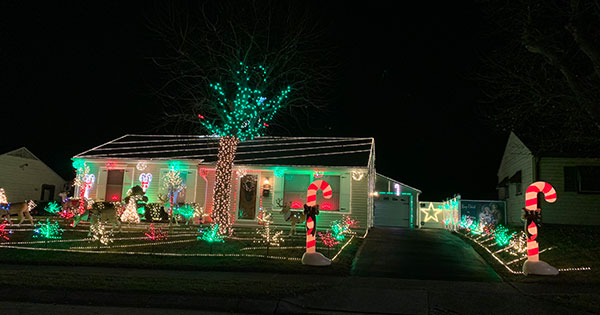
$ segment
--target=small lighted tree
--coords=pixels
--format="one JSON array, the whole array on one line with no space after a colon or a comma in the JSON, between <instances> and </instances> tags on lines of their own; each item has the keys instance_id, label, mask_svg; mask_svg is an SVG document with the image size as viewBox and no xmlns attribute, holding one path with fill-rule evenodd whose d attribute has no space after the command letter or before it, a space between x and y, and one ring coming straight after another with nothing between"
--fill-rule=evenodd
<instances>
[{"instance_id":1,"label":"small lighted tree","mask_svg":"<svg viewBox=\"0 0 600 315\"><path fill-rule=\"evenodd\" d=\"M494 233L494 239L498 246L502 246L503 247L509 245L511 241L511 238L517 233L515 232L510 233L509 229L501 225L499 225L495 228Z\"/></svg>"},{"instance_id":2,"label":"small lighted tree","mask_svg":"<svg viewBox=\"0 0 600 315\"><path fill-rule=\"evenodd\" d=\"M10 240L9 235L13 233L13 231L9 229L5 228L8 226L5 224L0 224L0 242L8 241Z\"/></svg>"},{"instance_id":3,"label":"small lighted tree","mask_svg":"<svg viewBox=\"0 0 600 315\"><path fill-rule=\"evenodd\" d=\"M137 202L134 198L130 198L124 211L120 217L121 222L132 223L140 223L140 218L137 212Z\"/></svg>"},{"instance_id":4,"label":"small lighted tree","mask_svg":"<svg viewBox=\"0 0 600 315\"><path fill-rule=\"evenodd\" d=\"M169 169L165 176L163 183L163 187L166 189L168 198L169 206L168 214L172 217L174 208L173 205L175 201L176 195L180 193L185 187L179 168L180 168L180 163L177 161L169 161Z\"/></svg>"},{"instance_id":5,"label":"small lighted tree","mask_svg":"<svg viewBox=\"0 0 600 315\"><path fill-rule=\"evenodd\" d=\"M0 188L0 204L8 204L8 203L7 199L6 194L3 188Z\"/></svg>"},{"instance_id":6,"label":"small lighted tree","mask_svg":"<svg viewBox=\"0 0 600 315\"><path fill-rule=\"evenodd\" d=\"M44 223L38 222L36 226L37 226L33 231L34 233L33 238L42 238L46 240L53 239L61 239L62 237L63 231L57 221L51 223L48 217Z\"/></svg>"},{"instance_id":7,"label":"small lighted tree","mask_svg":"<svg viewBox=\"0 0 600 315\"><path fill-rule=\"evenodd\" d=\"M113 232L109 230L107 230L105 225L99 220L98 221L90 226L90 230L93 241L97 241L98 246L98 250L102 244L105 246L113 242Z\"/></svg>"},{"instance_id":8,"label":"small lighted tree","mask_svg":"<svg viewBox=\"0 0 600 315\"><path fill-rule=\"evenodd\" d=\"M183 217L186 222L186 224L189 224L189 221L196 215L197 211L197 206L195 205L186 204L178 207L173 208L173 216L176 224L178 224L178 218L179 216Z\"/></svg>"},{"instance_id":9,"label":"small lighted tree","mask_svg":"<svg viewBox=\"0 0 600 315\"><path fill-rule=\"evenodd\" d=\"M327 253L329 256L329 252L331 248L340 243L332 234L330 230L327 230L325 233L319 232L318 233L322 243L327 247Z\"/></svg>"},{"instance_id":10,"label":"small lighted tree","mask_svg":"<svg viewBox=\"0 0 600 315\"><path fill-rule=\"evenodd\" d=\"M154 241L167 240L168 236L168 233L159 228L155 228L154 224L152 223L151 223L148 230L143 234L145 235L147 240Z\"/></svg>"},{"instance_id":11,"label":"small lighted tree","mask_svg":"<svg viewBox=\"0 0 600 315\"><path fill-rule=\"evenodd\" d=\"M508 251L510 255L521 257L525 255L526 255L527 247L527 238L528 240L527 234L523 231L521 231L514 237L510 241L510 248Z\"/></svg>"},{"instance_id":12,"label":"small lighted tree","mask_svg":"<svg viewBox=\"0 0 600 315\"><path fill-rule=\"evenodd\" d=\"M159 228L155 228L154 224L152 223L151 223L148 229L144 234L146 236L146 240L150 241L154 244L151 247L153 253L156 242L163 240L167 240L168 236L168 233Z\"/></svg>"},{"instance_id":13,"label":"small lighted tree","mask_svg":"<svg viewBox=\"0 0 600 315\"><path fill-rule=\"evenodd\" d=\"M219 228L218 224L214 223L215 224L212 224L208 227L202 230L197 231L201 234L196 238L202 240L209 243L210 246L209 253L212 253L212 247L213 243L217 242L223 243L224 241L223 237L219 232Z\"/></svg>"},{"instance_id":14,"label":"small lighted tree","mask_svg":"<svg viewBox=\"0 0 600 315\"><path fill-rule=\"evenodd\" d=\"M260 240L255 240L254 243L258 243L266 245L266 255L269 255L269 248L272 246L280 246L280 244L284 242L283 238L281 236L284 231L272 231L269 225L273 222L271 218L272 214L268 212L260 212L263 214L259 216L259 223L261 226L255 232L261 236Z\"/></svg>"},{"instance_id":15,"label":"small lighted tree","mask_svg":"<svg viewBox=\"0 0 600 315\"><path fill-rule=\"evenodd\" d=\"M53 201L49 203L44 208L44 210L47 212L51 214L55 215L62 210L62 207L55 201Z\"/></svg>"},{"instance_id":16,"label":"small lighted tree","mask_svg":"<svg viewBox=\"0 0 600 315\"><path fill-rule=\"evenodd\" d=\"M355 220L349 216L345 215L341 219L333 221L330 226L332 231L332 235L339 241L345 240L345 235L353 233L351 228L356 228L360 226L358 224L360 221Z\"/></svg>"}]
</instances>

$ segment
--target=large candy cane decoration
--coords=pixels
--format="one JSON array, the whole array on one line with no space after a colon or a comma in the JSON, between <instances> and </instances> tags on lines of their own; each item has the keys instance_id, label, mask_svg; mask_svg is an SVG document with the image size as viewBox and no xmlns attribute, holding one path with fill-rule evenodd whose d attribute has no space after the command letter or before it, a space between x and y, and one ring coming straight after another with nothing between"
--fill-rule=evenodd
<instances>
[{"instance_id":1,"label":"large candy cane decoration","mask_svg":"<svg viewBox=\"0 0 600 315\"><path fill-rule=\"evenodd\" d=\"M554 203L557 199L557 195L555 189L548 183L539 181L533 183L527 188L525 196L526 200L525 201L526 206L525 208L530 211L538 211L537 196L539 192L542 192L546 201L550 203Z\"/></svg>"},{"instance_id":2,"label":"large candy cane decoration","mask_svg":"<svg viewBox=\"0 0 600 315\"><path fill-rule=\"evenodd\" d=\"M331 198L333 193L330 185L326 181L322 180L314 180L309 186L307 190L307 200L306 204L310 207L316 207L317 191L321 190L324 198L329 199ZM307 215L306 224L307 228L306 241L306 253L316 253L316 214L312 213Z\"/></svg>"},{"instance_id":3,"label":"large candy cane decoration","mask_svg":"<svg viewBox=\"0 0 600 315\"><path fill-rule=\"evenodd\" d=\"M557 199L557 195L555 190L549 183L539 181L533 183L527 188L525 196L525 209L528 211L542 211L538 208L537 199L538 193L542 192L546 201L553 204ZM539 246L536 240L538 232L537 225L532 219L531 222L527 222L527 231L529 236L527 242L527 249L528 261L534 262L539 261Z\"/></svg>"},{"instance_id":4,"label":"large candy cane decoration","mask_svg":"<svg viewBox=\"0 0 600 315\"><path fill-rule=\"evenodd\" d=\"M333 193L331 187L326 181L322 180L314 180L309 186L307 190L307 205L310 206L314 206L316 205L317 193L318 190L322 190L324 198L329 199L331 198Z\"/></svg>"}]
</instances>

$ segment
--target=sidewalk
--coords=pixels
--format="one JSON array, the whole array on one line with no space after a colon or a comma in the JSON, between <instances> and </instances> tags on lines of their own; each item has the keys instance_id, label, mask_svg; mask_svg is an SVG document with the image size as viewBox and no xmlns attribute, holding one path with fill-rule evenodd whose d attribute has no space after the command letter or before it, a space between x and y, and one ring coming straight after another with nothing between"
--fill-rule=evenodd
<instances>
[{"instance_id":1,"label":"sidewalk","mask_svg":"<svg viewBox=\"0 0 600 315\"><path fill-rule=\"evenodd\" d=\"M356 277L315 276L304 274L276 274L126 269L118 270L134 277L151 277L159 282L166 277L191 281L201 278L224 283L233 280L259 286L270 281L290 283L301 282L316 282L329 286L325 289L292 297L266 299L192 294L149 293L130 291L100 291L17 288L0 286L0 306L4 305L15 314L29 314L28 310L38 307L47 310L46 314L58 314L81 313L77 310L67 308L84 305L90 308L84 313L97 314L135 314L141 310L148 310L148 314L153 314L156 309L164 310L166 314L174 314L181 310L180 314L195 314L190 310L247 313L290 314L369 313L376 314L589 314L584 311L549 301L553 296L567 296L587 295L600 300L599 288L530 284L514 284L503 282L472 282L400 279L376 277ZM80 277L109 272L116 272L114 268L47 266L11 266L1 265L0 272L25 272L25 268L43 273L52 270L72 274L75 282ZM120 308L107 308L107 306L117 306ZM40 305L30 303L50 303Z\"/></svg>"}]
</instances>

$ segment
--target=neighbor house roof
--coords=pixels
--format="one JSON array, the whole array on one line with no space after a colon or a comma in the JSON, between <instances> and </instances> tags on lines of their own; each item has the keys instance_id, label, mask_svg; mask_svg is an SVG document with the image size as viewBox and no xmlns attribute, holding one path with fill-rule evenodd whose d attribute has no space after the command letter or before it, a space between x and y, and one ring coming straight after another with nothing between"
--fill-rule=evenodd
<instances>
[{"instance_id":1,"label":"neighbor house roof","mask_svg":"<svg viewBox=\"0 0 600 315\"><path fill-rule=\"evenodd\" d=\"M544 138L543 140L538 137L522 135L516 136L515 132L510 132L522 141L529 150L537 157L554 157L577 158L595 158L600 157L600 150L598 146L598 141L585 142L575 138L550 139Z\"/></svg>"},{"instance_id":2,"label":"neighbor house roof","mask_svg":"<svg viewBox=\"0 0 600 315\"><path fill-rule=\"evenodd\" d=\"M374 138L307 137L278 137L265 136L239 143L234 164L275 165L346 166L365 167L369 166L369 161L374 150ZM186 135L142 135L128 134L78 154L73 158L124 159L157 160L200 160L208 164L216 162L218 150L219 138L214 136Z\"/></svg>"}]
</instances>

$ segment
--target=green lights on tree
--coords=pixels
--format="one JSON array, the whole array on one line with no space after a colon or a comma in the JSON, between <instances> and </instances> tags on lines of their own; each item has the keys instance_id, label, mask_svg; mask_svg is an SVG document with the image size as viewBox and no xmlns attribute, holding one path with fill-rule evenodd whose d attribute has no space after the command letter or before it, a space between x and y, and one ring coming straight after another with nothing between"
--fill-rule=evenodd
<instances>
[{"instance_id":1,"label":"green lights on tree","mask_svg":"<svg viewBox=\"0 0 600 315\"><path fill-rule=\"evenodd\" d=\"M213 243L224 243L224 241L223 237L219 232L219 224L214 223L216 224L212 224L208 227L202 230L197 230L199 231L201 235L196 238L207 242L208 242L210 246L209 249L209 253L212 254L212 249Z\"/></svg>"},{"instance_id":2,"label":"green lights on tree","mask_svg":"<svg viewBox=\"0 0 600 315\"><path fill-rule=\"evenodd\" d=\"M230 89L229 97L221 83L210 83L210 87L214 92L216 97L214 109L217 118L211 120L199 113L198 117L201 123L210 133L221 136L232 136L242 141L262 135L269 122L273 119L278 110L286 105L286 100L292 88L288 86L277 92L269 99L266 95L266 89L269 85L266 68L262 66L250 67L240 62L240 69L233 74L234 86L224 87Z\"/></svg>"},{"instance_id":3,"label":"green lights on tree","mask_svg":"<svg viewBox=\"0 0 600 315\"><path fill-rule=\"evenodd\" d=\"M196 238L205 241L209 243L221 242L225 242L222 236L218 233L219 229L219 225L217 224L212 224L211 226L199 231L201 235Z\"/></svg>"},{"instance_id":4,"label":"green lights on tree","mask_svg":"<svg viewBox=\"0 0 600 315\"><path fill-rule=\"evenodd\" d=\"M510 244L512 237L517 233L515 232L510 233L509 229L501 225L498 225L495 229L494 234L495 240L498 245L503 247L509 244Z\"/></svg>"},{"instance_id":5,"label":"green lights on tree","mask_svg":"<svg viewBox=\"0 0 600 315\"><path fill-rule=\"evenodd\" d=\"M33 238L55 239L61 239L63 231L59 226L58 222L51 223L49 218L47 218L45 223L38 222L38 227L35 228Z\"/></svg>"},{"instance_id":6,"label":"green lights on tree","mask_svg":"<svg viewBox=\"0 0 600 315\"><path fill-rule=\"evenodd\" d=\"M48 203L46 207L44 207L44 210L49 213L54 214L56 214L62 210L62 207L55 201L51 201L53 202Z\"/></svg>"}]
</instances>

